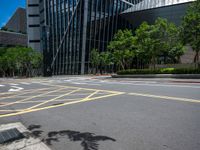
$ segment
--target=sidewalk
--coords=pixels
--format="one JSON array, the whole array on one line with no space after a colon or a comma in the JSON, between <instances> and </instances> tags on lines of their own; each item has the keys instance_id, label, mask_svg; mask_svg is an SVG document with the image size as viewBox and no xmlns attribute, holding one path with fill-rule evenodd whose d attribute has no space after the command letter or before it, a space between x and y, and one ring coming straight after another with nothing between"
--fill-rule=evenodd
<instances>
[{"instance_id":1,"label":"sidewalk","mask_svg":"<svg viewBox=\"0 0 200 150\"><path fill-rule=\"evenodd\" d=\"M17 140L13 140L12 138L12 141L6 142L4 144L0 144L0 150L50 150L41 140L32 136L31 135L31 134L22 124L18 122L19 123L14 123L2 125L0 125L0 133L3 131L6 131L10 129L16 129L25 137ZM1 138L5 140L5 136L8 140L9 138L8 136L12 137L10 136L12 135L8 134L6 135L4 132L3 136L0 134L1 135L0 139Z\"/></svg>"}]
</instances>

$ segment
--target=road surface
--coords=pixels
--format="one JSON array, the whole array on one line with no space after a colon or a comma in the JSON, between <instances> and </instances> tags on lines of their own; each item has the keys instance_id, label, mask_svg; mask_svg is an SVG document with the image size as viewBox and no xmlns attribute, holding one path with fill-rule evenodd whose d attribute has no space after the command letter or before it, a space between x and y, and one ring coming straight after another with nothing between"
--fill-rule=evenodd
<instances>
[{"instance_id":1,"label":"road surface","mask_svg":"<svg viewBox=\"0 0 200 150\"><path fill-rule=\"evenodd\" d=\"M20 122L32 132L32 134L39 138L53 150L200 150L200 80L157 79L113 79L109 77L81 76L58 76L60 77L29 79L0 79L0 125L10 123Z\"/></svg>"}]
</instances>

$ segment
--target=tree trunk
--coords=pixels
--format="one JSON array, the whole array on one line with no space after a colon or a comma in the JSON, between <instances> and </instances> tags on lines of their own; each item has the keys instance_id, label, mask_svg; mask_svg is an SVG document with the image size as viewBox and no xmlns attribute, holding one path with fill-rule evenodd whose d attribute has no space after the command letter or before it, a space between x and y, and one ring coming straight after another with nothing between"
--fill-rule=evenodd
<instances>
[{"instance_id":1,"label":"tree trunk","mask_svg":"<svg viewBox=\"0 0 200 150\"><path fill-rule=\"evenodd\" d=\"M195 66L197 69L199 62L199 51L196 51L195 57L194 60Z\"/></svg>"},{"instance_id":2,"label":"tree trunk","mask_svg":"<svg viewBox=\"0 0 200 150\"><path fill-rule=\"evenodd\" d=\"M178 57L177 60L178 58L178 63L181 63L181 57L179 55Z\"/></svg>"},{"instance_id":3,"label":"tree trunk","mask_svg":"<svg viewBox=\"0 0 200 150\"><path fill-rule=\"evenodd\" d=\"M12 72L12 76L15 77L15 72L13 68Z\"/></svg>"},{"instance_id":4,"label":"tree trunk","mask_svg":"<svg viewBox=\"0 0 200 150\"><path fill-rule=\"evenodd\" d=\"M152 58L152 63L154 71L156 67L156 57L154 55Z\"/></svg>"},{"instance_id":5,"label":"tree trunk","mask_svg":"<svg viewBox=\"0 0 200 150\"><path fill-rule=\"evenodd\" d=\"M119 63L121 64L122 70L126 70L125 69L123 62Z\"/></svg>"}]
</instances>

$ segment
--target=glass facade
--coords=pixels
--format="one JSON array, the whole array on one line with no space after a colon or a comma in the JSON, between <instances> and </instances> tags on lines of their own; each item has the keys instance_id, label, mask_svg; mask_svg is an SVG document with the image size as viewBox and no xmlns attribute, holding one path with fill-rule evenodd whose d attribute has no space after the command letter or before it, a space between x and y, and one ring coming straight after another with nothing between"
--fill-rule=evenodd
<instances>
[{"instance_id":1,"label":"glass facade","mask_svg":"<svg viewBox=\"0 0 200 150\"><path fill-rule=\"evenodd\" d=\"M172 6L159 7L151 9L144 10L138 11L136 11L124 13L121 14L121 17L125 18L132 25L134 31L141 23L145 21L149 23L149 24L153 24L158 17L167 19L167 20L176 24L177 25L181 25L182 18L185 14L188 7L190 3L181 3L183 4L171 5Z\"/></svg>"},{"instance_id":2,"label":"glass facade","mask_svg":"<svg viewBox=\"0 0 200 150\"><path fill-rule=\"evenodd\" d=\"M127 27L128 25L127 21L120 18L119 14L125 10L131 7L131 5L127 3L120 0L47 0L42 2L45 7L45 23L42 34L45 66L44 65L46 72L51 70L54 75L61 74L84 74L90 72L90 53L91 49L96 48L100 51L105 51L106 45L112 38L115 32L120 28Z\"/></svg>"},{"instance_id":3,"label":"glass facade","mask_svg":"<svg viewBox=\"0 0 200 150\"><path fill-rule=\"evenodd\" d=\"M43 48L44 58L44 71L45 75L49 75L52 73L53 75L70 74L86 74L91 72L90 67L90 52L94 47L100 51L105 51L108 43L112 39L114 34L116 33L118 29L128 28L133 29L134 27L134 22L138 22L133 17L132 21L125 16L123 14L137 10L158 7L174 3L175 2L182 2L186 0L40 0L42 7L40 5L40 13L42 14L40 22L41 22L41 31L42 29L41 39Z\"/></svg>"},{"instance_id":4,"label":"glass facade","mask_svg":"<svg viewBox=\"0 0 200 150\"><path fill-rule=\"evenodd\" d=\"M174 5L179 4L191 2L196 0L128 0L133 4L132 7L124 11L123 13L126 13L131 12L144 10L149 9L161 7L166 6Z\"/></svg>"}]
</instances>

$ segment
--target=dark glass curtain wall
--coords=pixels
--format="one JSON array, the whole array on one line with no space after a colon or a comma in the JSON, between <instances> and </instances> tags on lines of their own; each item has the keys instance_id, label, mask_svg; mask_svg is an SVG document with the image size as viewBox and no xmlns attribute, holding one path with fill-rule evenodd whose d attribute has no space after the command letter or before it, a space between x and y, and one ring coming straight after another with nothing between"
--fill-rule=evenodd
<instances>
[{"instance_id":1,"label":"dark glass curtain wall","mask_svg":"<svg viewBox=\"0 0 200 150\"><path fill-rule=\"evenodd\" d=\"M105 51L108 43L119 28L123 28L129 25L126 21L119 17L119 13L132 6L120 0L46 0L44 5L45 13L46 24L43 28L43 36L42 38L44 42L43 46L45 56L46 66L46 72L51 70L54 75L61 74L79 74L90 73L90 52L93 48L97 48L100 51Z\"/></svg>"}]
</instances>

